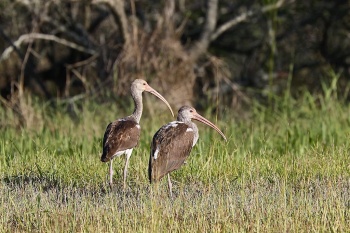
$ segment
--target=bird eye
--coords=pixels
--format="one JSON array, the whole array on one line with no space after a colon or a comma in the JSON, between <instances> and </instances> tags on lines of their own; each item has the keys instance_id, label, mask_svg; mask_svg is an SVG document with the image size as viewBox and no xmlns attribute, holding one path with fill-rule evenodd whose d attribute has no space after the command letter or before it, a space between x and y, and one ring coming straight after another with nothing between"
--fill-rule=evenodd
<instances>
[{"instance_id":1,"label":"bird eye","mask_svg":"<svg viewBox=\"0 0 350 233\"><path fill-rule=\"evenodd\" d=\"M193 111L194 110L190 110L191 114Z\"/></svg>"},{"instance_id":2,"label":"bird eye","mask_svg":"<svg viewBox=\"0 0 350 233\"><path fill-rule=\"evenodd\" d=\"M146 85L146 83L143 83L143 85Z\"/></svg>"}]
</instances>

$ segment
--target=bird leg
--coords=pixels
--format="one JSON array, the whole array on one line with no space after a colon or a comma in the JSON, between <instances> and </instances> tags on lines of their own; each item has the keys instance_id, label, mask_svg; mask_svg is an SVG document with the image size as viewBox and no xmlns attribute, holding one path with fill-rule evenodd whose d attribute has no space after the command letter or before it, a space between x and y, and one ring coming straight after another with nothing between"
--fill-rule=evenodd
<instances>
[{"instance_id":1,"label":"bird leg","mask_svg":"<svg viewBox=\"0 0 350 233\"><path fill-rule=\"evenodd\" d=\"M112 188L113 182L113 174L112 161L114 160L110 160L109 173L110 177L109 182L110 188Z\"/></svg>"},{"instance_id":2,"label":"bird leg","mask_svg":"<svg viewBox=\"0 0 350 233\"><path fill-rule=\"evenodd\" d=\"M170 196L172 198L173 197L172 192L172 183L170 178L170 174L168 172L168 184Z\"/></svg>"},{"instance_id":3,"label":"bird leg","mask_svg":"<svg viewBox=\"0 0 350 233\"><path fill-rule=\"evenodd\" d=\"M130 149L126 151L126 160L124 170L124 179L123 188L125 191L126 187L126 181L127 173L129 162L130 156L131 158L132 150L134 149Z\"/></svg>"}]
</instances>

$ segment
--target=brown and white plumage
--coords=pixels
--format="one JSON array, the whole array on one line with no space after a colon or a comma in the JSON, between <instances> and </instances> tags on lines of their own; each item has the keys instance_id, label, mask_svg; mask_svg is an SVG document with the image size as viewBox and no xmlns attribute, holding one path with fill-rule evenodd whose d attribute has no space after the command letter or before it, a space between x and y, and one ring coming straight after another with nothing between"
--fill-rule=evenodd
<instances>
[{"instance_id":1,"label":"brown and white plumage","mask_svg":"<svg viewBox=\"0 0 350 233\"><path fill-rule=\"evenodd\" d=\"M174 121L162 127L158 131L154 136L151 147L151 154L149 170L150 181L159 181L162 177L171 172L180 168L190 154L193 145L194 135L193 131L187 124L178 121Z\"/></svg>"},{"instance_id":2,"label":"brown and white plumage","mask_svg":"<svg viewBox=\"0 0 350 233\"><path fill-rule=\"evenodd\" d=\"M109 182L112 186L112 179L113 175L112 162L113 158L117 156L121 156L122 154L126 154L126 161L124 169L124 189L126 186L126 182L127 170L130 157L132 153L134 147L138 144L140 137L141 128L139 124L142 113L143 108L142 99L142 92L145 91L152 93L166 103L173 116L173 112L170 106L163 96L162 96L156 91L148 85L146 81L140 79L136 79L131 86L131 94L133 98L135 106L134 112L129 116L117 120L109 124L106 129L103 140L103 150L101 158L101 162L106 162L110 161L110 165L109 170L110 178Z\"/></svg>"},{"instance_id":3,"label":"brown and white plumage","mask_svg":"<svg viewBox=\"0 0 350 233\"><path fill-rule=\"evenodd\" d=\"M172 196L172 186L169 173L178 169L184 164L192 149L192 148L196 143L199 137L197 125L190 120L192 119L197 120L213 128L220 133L222 137L226 140L225 135L212 123L197 113L195 109L187 106L184 106L179 109L177 120L169 123L161 127L156 133L153 138L150 155L148 172L149 174L149 182L157 182L163 178L164 176L168 174L168 180L170 192Z\"/></svg>"},{"instance_id":4,"label":"brown and white plumage","mask_svg":"<svg viewBox=\"0 0 350 233\"><path fill-rule=\"evenodd\" d=\"M105 162L109 161L115 157L113 156L118 156L118 152L123 152L128 149L136 147L140 138L140 125L132 119L120 119L113 122L108 125L105 132L103 142L103 153L101 157L101 162Z\"/></svg>"}]
</instances>

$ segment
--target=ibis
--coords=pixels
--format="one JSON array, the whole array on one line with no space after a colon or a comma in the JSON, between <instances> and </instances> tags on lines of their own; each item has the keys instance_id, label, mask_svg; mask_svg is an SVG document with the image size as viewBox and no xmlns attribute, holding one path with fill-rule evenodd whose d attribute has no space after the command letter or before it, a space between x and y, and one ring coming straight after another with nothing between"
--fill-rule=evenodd
<instances>
[{"instance_id":1,"label":"ibis","mask_svg":"<svg viewBox=\"0 0 350 233\"><path fill-rule=\"evenodd\" d=\"M129 161L134 147L136 147L139 141L140 137L141 128L139 124L143 109L142 94L145 91L150 93L154 95L163 101L167 106L170 110L173 116L174 116L172 109L169 104L164 97L155 90L144 80L140 79L137 79L132 82L130 90L131 90L131 95L134 101L134 110L132 114L126 117L118 119L108 124L104 134L103 141L103 150L101 158L101 162L110 162L109 169L109 184L112 188L113 180L113 171L112 164L113 158L118 157L124 154L126 155L126 159L124 169L123 180L124 190L126 186L126 180Z\"/></svg>"},{"instance_id":2,"label":"ibis","mask_svg":"<svg viewBox=\"0 0 350 233\"><path fill-rule=\"evenodd\" d=\"M172 184L170 178L170 173L175 170L179 169L183 165L190 154L193 147L197 142L199 137L198 129L195 123L192 122L191 119L199 121L213 128L227 141L225 136L218 127L202 116L192 107L184 106L179 109L178 113L177 120L169 123L161 127L155 134L152 141L150 155L148 171L149 179L150 183L155 183L161 180L166 175L168 175L168 181L170 196L172 196Z\"/></svg>"}]
</instances>

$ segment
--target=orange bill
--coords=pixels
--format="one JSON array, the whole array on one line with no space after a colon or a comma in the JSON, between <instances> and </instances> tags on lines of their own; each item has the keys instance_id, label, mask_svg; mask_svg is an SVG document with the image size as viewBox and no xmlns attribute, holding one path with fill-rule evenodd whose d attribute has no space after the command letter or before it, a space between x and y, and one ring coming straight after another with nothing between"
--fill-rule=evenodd
<instances>
[{"instance_id":1,"label":"orange bill","mask_svg":"<svg viewBox=\"0 0 350 233\"><path fill-rule=\"evenodd\" d=\"M157 97L163 101L167 106L171 112L173 117L174 117L174 114L172 109L169 104L163 96L151 87L148 85L147 84L145 91L149 92Z\"/></svg>"}]
</instances>

